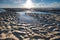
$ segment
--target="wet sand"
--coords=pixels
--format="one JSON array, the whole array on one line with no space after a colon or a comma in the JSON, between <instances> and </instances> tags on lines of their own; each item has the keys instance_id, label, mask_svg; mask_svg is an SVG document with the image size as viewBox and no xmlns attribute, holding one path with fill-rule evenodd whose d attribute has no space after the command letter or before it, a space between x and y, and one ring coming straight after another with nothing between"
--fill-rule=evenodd
<instances>
[{"instance_id":1,"label":"wet sand","mask_svg":"<svg viewBox=\"0 0 60 40\"><path fill-rule=\"evenodd\" d=\"M11 12L10 10L9 12L2 12L2 13L0 13L0 40L59 40L60 39L60 14L32 14L32 13L30 13L25 15L25 20L23 19L24 17L21 17L21 14L19 15L19 14L17 14L16 12ZM26 18L28 18L29 15L30 18L29 19L26 19ZM31 17L33 18L32 20ZM30 17L30 16L32 16ZM28 15L28 16L27 15ZM22 20L21 20L22 19ZM34 19L34 20L33 20ZM36 20L35 19L36 19ZM24 22L23 22L24 21ZM29 22L30 21L30 22ZM31 22L32 21L32 22ZM34 21L34 22L33 21ZM20 23L21 22L21 23Z\"/></svg>"}]
</instances>

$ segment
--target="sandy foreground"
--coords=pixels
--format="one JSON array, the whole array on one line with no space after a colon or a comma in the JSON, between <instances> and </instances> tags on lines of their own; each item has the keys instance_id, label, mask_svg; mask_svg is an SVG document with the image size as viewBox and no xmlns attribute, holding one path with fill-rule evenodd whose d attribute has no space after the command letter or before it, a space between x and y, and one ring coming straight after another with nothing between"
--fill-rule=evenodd
<instances>
[{"instance_id":1,"label":"sandy foreground","mask_svg":"<svg viewBox=\"0 0 60 40\"><path fill-rule=\"evenodd\" d=\"M28 15L36 18L39 19L38 22L39 20L38 24L36 24L32 23L34 24L29 23L31 24L27 23L18 23L19 18L18 20L17 17L17 15L19 15L14 12L5 12L1 14L0 15L0 40L37 40L35 39L40 40L59 40L60 38L60 14L38 14L40 15L36 14L26 14Z\"/></svg>"}]
</instances>

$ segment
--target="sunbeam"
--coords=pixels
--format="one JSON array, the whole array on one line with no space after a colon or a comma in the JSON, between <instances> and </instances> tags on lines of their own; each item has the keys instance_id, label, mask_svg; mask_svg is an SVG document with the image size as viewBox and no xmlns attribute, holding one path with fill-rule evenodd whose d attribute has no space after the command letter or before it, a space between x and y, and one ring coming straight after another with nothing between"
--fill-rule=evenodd
<instances>
[{"instance_id":1,"label":"sunbeam","mask_svg":"<svg viewBox=\"0 0 60 40\"><path fill-rule=\"evenodd\" d=\"M22 6L25 8L33 8L34 6L34 5L31 0L27 0L25 4Z\"/></svg>"}]
</instances>

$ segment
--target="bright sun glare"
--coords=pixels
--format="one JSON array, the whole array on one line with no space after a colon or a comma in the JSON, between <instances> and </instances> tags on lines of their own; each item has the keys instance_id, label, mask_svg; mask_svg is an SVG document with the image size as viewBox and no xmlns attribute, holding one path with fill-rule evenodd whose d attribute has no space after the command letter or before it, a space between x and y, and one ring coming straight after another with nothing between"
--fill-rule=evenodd
<instances>
[{"instance_id":1,"label":"bright sun glare","mask_svg":"<svg viewBox=\"0 0 60 40\"><path fill-rule=\"evenodd\" d=\"M25 4L22 6L25 8L33 8L34 6L31 0L27 0Z\"/></svg>"}]
</instances>

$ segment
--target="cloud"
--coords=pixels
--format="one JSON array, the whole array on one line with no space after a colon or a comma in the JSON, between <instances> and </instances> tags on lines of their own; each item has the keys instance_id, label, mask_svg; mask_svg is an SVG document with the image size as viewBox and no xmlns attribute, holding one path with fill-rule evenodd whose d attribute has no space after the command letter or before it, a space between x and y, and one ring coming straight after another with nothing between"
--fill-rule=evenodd
<instances>
[{"instance_id":1,"label":"cloud","mask_svg":"<svg viewBox=\"0 0 60 40\"><path fill-rule=\"evenodd\" d=\"M4 3L7 4L5 3L10 4L15 4L20 3L21 4L25 3L26 0L0 0L0 3Z\"/></svg>"},{"instance_id":2,"label":"cloud","mask_svg":"<svg viewBox=\"0 0 60 40\"><path fill-rule=\"evenodd\" d=\"M37 4L35 3L33 3L34 7L37 8L60 8L60 3L58 2L54 2L49 4L43 3L45 2L41 2ZM23 4L21 4L18 2L22 2L22 0L8 0L10 1L14 1L14 3L18 3L17 5L7 4L0 4L0 8L23 8ZM42 0L42 1L43 1L44 0Z\"/></svg>"},{"instance_id":3,"label":"cloud","mask_svg":"<svg viewBox=\"0 0 60 40\"><path fill-rule=\"evenodd\" d=\"M0 0L1 4L0 3L0 8L21 8L23 3L26 1L24 0Z\"/></svg>"},{"instance_id":4,"label":"cloud","mask_svg":"<svg viewBox=\"0 0 60 40\"><path fill-rule=\"evenodd\" d=\"M8 4L0 4L0 8L22 8L22 5L18 5L20 4L14 6L13 4L13 6Z\"/></svg>"},{"instance_id":5,"label":"cloud","mask_svg":"<svg viewBox=\"0 0 60 40\"><path fill-rule=\"evenodd\" d=\"M24 3L25 1L26 0L9 0L12 2L13 1L13 3Z\"/></svg>"},{"instance_id":6,"label":"cloud","mask_svg":"<svg viewBox=\"0 0 60 40\"><path fill-rule=\"evenodd\" d=\"M60 7L60 3L56 2L52 2L54 3L47 4L43 3L35 4L34 3L35 7L44 8L59 8Z\"/></svg>"},{"instance_id":7,"label":"cloud","mask_svg":"<svg viewBox=\"0 0 60 40\"><path fill-rule=\"evenodd\" d=\"M52 3L49 5L52 7L60 7L60 3L56 2Z\"/></svg>"}]
</instances>

